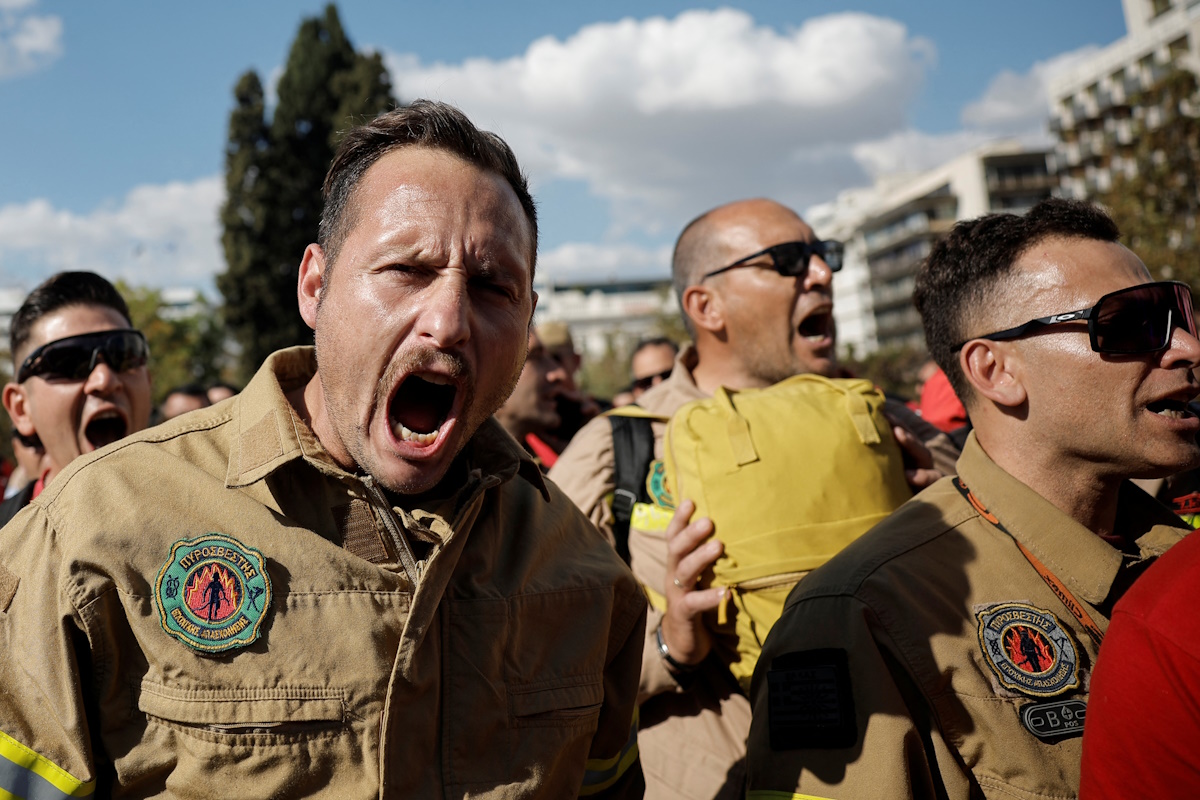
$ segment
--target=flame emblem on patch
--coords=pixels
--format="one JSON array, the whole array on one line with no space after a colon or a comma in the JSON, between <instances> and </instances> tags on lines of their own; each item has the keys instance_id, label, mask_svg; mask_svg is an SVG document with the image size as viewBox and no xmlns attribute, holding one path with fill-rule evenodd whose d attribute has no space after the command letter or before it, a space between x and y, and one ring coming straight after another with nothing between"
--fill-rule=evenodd
<instances>
[{"instance_id":1,"label":"flame emblem on patch","mask_svg":"<svg viewBox=\"0 0 1200 800\"><path fill-rule=\"evenodd\" d=\"M176 542L155 583L155 597L163 630L199 652L217 653L251 644L258 638L265 613L270 603L271 589L264 558L260 552L222 534L211 533L195 539Z\"/></svg>"},{"instance_id":2,"label":"flame emblem on patch","mask_svg":"<svg viewBox=\"0 0 1200 800\"><path fill-rule=\"evenodd\" d=\"M988 606L977 612L979 641L984 660L1004 688L1034 697L1053 697L1079 687L1079 656L1071 636L1051 612L1022 603L1008 602Z\"/></svg>"}]
</instances>

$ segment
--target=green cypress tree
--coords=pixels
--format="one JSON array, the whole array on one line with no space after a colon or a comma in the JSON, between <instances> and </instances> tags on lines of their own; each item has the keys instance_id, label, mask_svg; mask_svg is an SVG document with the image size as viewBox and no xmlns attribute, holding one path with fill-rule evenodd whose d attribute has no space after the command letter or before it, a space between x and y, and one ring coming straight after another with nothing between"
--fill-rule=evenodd
<instances>
[{"instance_id":1,"label":"green cypress tree","mask_svg":"<svg viewBox=\"0 0 1200 800\"><path fill-rule=\"evenodd\" d=\"M227 268L217 279L218 288L224 297L224 314L227 328L247 356L239 369L239 379L244 382L262 359L257 351L250 352L263 321L275 319L279 299L272 294L274 290L264 266L269 263L270 247L265 231L268 204L271 196L266 167L270 141L264 115L265 108L263 87L256 73L250 70L240 78L235 90L235 108L231 114L226 152L226 200L221 210L222 242Z\"/></svg>"},{"instance_id":2,"label":"green cypress tree","mask_svg":"<svg viewBox=\"0 0 1200 800\"><path fill-rule=\"evenodd\" d=\"M226 159L227 202L222 217L228 271L217 280L225 300L225 316L242 350L241 369L244 379L254 372L268 354L279 348L313 341L311 333L297 312L296 297L297 269L306 246L316 240L322 204L321 185L333 155L339 131L396 105L387 71L377 54L358 54L343 30L335 5L329 4L322 15L302 21L278 85L278 103L268 124L261 113L261 86L256 76L245 75L235 91L236 105L232 113ZM253 86L258 87L257 106Z\"/></svg>"}]
</instances>

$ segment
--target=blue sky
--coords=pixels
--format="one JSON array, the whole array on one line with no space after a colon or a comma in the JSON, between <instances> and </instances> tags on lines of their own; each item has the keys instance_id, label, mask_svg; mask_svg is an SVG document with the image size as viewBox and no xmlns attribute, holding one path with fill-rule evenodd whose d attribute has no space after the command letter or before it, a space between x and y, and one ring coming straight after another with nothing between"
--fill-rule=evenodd
<instances>
[{"instance_id":1,"label":"blue sky","mask_svg":"<svg viewBox=\"0 0 1200 800\"><path fill-rule=\"evenodd\" d=\"M1076 55L1124 35L1119 0L1053 0L1049 2L744 2L734 5L675 2L362 2L339 3L344 26L357 46L384 52L402 99L426 94L458 103L479 123L507 137L533 177L543 216L542 259L551 274L666 270L666 252L682 223L716 202L765 193L803 209L885 173L929 167L991 137L1045 138L1045 78ZM300 19L323 8L319 2L190 3L130 2L111 4L32 0L0 0L0 285L31 286L59 268L86 268L156 286L193 285L209 290L221 264L214 213L221 200L222 153L232 85L250 67L268 81L280 69Z\"/></svg>"}]
</instances>

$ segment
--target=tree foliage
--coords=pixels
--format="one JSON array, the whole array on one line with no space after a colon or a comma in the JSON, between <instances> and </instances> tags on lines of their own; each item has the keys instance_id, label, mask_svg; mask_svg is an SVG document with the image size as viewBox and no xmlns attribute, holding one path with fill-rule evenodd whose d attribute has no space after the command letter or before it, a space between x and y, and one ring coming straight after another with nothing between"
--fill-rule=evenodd
<instances>
[{"instance_id":1,"label":"tree foliage","mask_svg":"<svg viewBox=\"0 0 1200 800\"><path fill-rule=\"evenodd\" d=\"M331 3L321 16L303 20L277 86L278 102L268 121L262 82L253 70L241 76L235 88L226 149L226 201L221 213L227 270L217 278L227 323L242 351L239 379L245 381L271 352L279 348L311 341L311 333L300 317L296 305L296 271L306 246L316 240L322 204L321 185L342 131L395 105L390 78L380 55L357 53L343 29L335 7Z\"/></svg>"},{"instance_id":2,"label":"tree foliage","mask_svg":"<svg viewBox=\"0 0 1200 800\"><path fill-rule=\"evenodd\" d=\"M1137 112L1133 126L1136 175L1129 177L1122 174L1115 177L1111 189L1096 199L1107 206L1120 227L1126 244L1138 255L1156 277L1186 281L1195 289L1200 287L1200 238L1197 231L1197 216L1200 212L1200 90L1194 73L1175 68L1146 90L1130 100Z\"/></svg>"},{"instance_id":3,"label":"tree foliage","mask_svg":"<svg viewBox=\"0 0 1200 800\"><path fill-rule=\"evenodd\" d=\"M207 385L223 379L222 368L227 359L224 348L225 330L217 310L203 295L199 295L187 314L181 314L165 303L161 291L143 287L132 287L119 282L117 287L128 304L132 325L145 334L150 350L149 368L152 379L152 399L155 406L159 405L171 388L188 383Z\"/></svg>"}]
</instances>

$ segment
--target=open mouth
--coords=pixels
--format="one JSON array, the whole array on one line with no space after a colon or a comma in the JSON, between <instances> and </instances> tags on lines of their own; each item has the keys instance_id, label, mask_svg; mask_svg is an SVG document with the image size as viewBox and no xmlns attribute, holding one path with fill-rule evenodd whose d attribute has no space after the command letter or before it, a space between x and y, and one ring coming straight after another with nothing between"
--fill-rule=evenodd
<instances>
[{"instance_id":1,"label":"open mouth","mask_svg":"<svg viewBox=\"0 0 1200 800\"><path fill-rule=\"evenodd\" d=\"M85 437L92 447L97 449L117 441L125 437L128 432L128 425L125 419L117 412L111 411L101 413L91 419L87 424L84 430Z\"/></svg>"},{"instance_id":2,"label":"open mouth","mask_svg":"<svg viewBox=\"0 0 1200 800\"><path fill-rule=\"evenodd\" d=\"M803 337L814 342L820 341L832 335L832 314L826 311L812 313L800 323L796 331Z\"/></svg>"},{"instance_id":3,"label":"open mouth","mask_svg":"<svg viewBox=\"0 0 1200 800\"><path fill-rule=\"evenodd\" d=\"M1147 410L1151 412L1167 418L1180 420L1195 416L1194 412L1189 406L1189 404L1178 400L1168 399L1157 401L1147 404Z\"/></svg>"},{"instance_id":4,"label":"open mouth","mask_svg":"<svg viewBox=\"0 0 1200 800\"><path fill-rule=\"evenodd\" d=\"M437 439L438 433L453 409L458 389L447 376L428 373L424 375L409 375L397 389L389 407L389 420L394 434L398 440L424 446L431 444Z\"/></svg>"}]
</instances>

